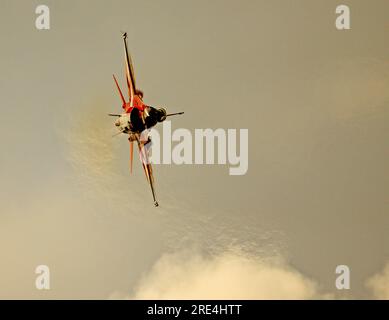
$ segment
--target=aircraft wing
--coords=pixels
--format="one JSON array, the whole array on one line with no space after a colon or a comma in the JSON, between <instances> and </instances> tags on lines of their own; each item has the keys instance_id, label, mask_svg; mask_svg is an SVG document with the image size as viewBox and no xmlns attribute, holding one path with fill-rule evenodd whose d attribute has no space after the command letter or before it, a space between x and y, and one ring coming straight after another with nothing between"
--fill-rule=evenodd
<instances>
[{"instance_id":1,"label":"aircraft wing","mask_svg":"<svg viewBox=\"0 0 389 320\"><path fill-rule=\"evenodd\" d=\"M147 180L150 186L155 206L158 206L158 202L157 202L155 193L154 184L154 180L152 166L150 162L148 154L148 150L144 143L140 140L140 135L136 133L136 138L140 155L140 157L145 174ZM150 141L147 143L151 143Z\"/></svg>"},{"instance_id":2,"label":"aircraft wing","mask_svg":"<svg viewBox=\"0 0 389 320\"><path fill-rule=\"evenodd\" d=\"M127 38L127 33L124 33L123 37L125 52L125 66L126 76L130 106L133 107L133 101L136 90L135 77L134 71L131 59L131 57L128 51Z\"/></svg>"}]
</instances>

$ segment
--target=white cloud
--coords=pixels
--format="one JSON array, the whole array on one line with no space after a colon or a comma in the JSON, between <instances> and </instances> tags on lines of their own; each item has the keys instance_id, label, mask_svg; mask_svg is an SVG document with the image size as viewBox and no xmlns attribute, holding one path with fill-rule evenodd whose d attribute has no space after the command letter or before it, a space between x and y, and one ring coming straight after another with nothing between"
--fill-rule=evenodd
<instances>
[{"instance_id":1,"label":"white cloud","mask_svg":"<svg viewBox=\"0 0 389 320\"><path fill-rule=\"evenodd\" d=\"M318 293L316 283L285 263L282 259L260 259L235 252L227 252L211 257L191 252L181 252L173 254L165 254L160 258L147 275L142 278L136 287L134 294L124 297L131 299L312 299L325 297ZM114 293L109 298L114 299L124 298L118 293Z\"/></svg>"},{"instance_id":2,"label":"white cloud","mask_svg":"<svg viewBox=\"0 0 389 320\"><path fill-rule=\"evenodd\" d=\"M367 280L366 284L368 288L372 291L374 298L379 299L389 300L389 262L388 262L381 273L376 274Z\"/></svg>"}]
</instances>

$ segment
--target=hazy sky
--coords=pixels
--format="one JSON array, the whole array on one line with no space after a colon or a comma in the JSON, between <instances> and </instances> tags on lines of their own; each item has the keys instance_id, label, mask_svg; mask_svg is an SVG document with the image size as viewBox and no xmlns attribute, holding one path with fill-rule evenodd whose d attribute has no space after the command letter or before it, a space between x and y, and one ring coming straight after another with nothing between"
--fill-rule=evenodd
<instances>
[{"instance_id":1,"label":"hazy sky","mask_svg":"<svg viewBox=\"0 0 389 320\"><path fill-rule=\"evenodd\" d=\"M0 136L2 148L0 172L0 298L82 298L185 297L314 298L318 297L355 298L389 297L389 269L384 269L389 260L388 171L389 78L388 1L308 1L178 1L22 1L0 0L1 42L0 79L1 101ZM155 208L139 162L134 161L134 174L130 176L128 166L128 143L123 136L111 137L115 131L113 120L105 114L121 112L120 101L112 80L113 72L124 85L123 51L120 30L127 31L138 84L145 93L145 103L166 106L170 112L185 111L185 115L174 119L172 128L249 128L249 169L245 176L228 176L228 165L159 165L154 168L160 208ZM351 270L351 291L338 291L335 287L335 266L347 264ZM351 30L339 31L335 28L335 7L347 3L351 10ZM40 291L35 288L35 267L41 264L50 266L51 291ZM35 27L35 7L43 3L50 7L51 30L38 31Z\"/></svg>"}]
</instances>

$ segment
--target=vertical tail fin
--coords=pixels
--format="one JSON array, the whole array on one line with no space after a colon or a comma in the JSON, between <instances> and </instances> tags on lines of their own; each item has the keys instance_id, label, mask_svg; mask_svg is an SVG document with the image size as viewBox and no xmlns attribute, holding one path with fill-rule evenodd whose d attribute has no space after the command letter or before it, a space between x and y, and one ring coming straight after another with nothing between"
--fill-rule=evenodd
<instances>
[{"instance_id":1,"label":"vertical tail fin","mask_svg":"<svg viewBox=\"0 0 389 320\"><path fill-rule=\"evenodd\" d=\"M123 109L125 106L126 102L123 95L118 83L116 78L114 74L113 77L113 78L117 87L119 94L121 98L123 105Z\"/></svg>"}]
</instances>

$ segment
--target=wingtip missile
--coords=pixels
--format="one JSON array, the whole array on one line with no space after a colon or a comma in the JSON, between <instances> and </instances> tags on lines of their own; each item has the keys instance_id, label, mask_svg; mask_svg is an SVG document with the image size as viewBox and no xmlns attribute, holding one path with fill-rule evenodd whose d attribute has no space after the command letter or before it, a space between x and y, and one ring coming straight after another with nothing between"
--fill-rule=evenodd
<instances>
[{"instance_id":1,"label":"wingtip missile","mask_svg":"<svg viewBox=\"0 0 389 320\"><path fill-rule=\"evenodd\" d=\"M127 37L127 32L123 31L121 31L122 35L122 36L125 40Z\"/></svg>"},{"instance_id":2,"label":"wingtip missile","mask_svg":"<svg viewBox=\"0 0 389 320\"><path fill-rule=\"evenodd\" d=\"M179 112L175 113L167 114L166 117L171 116L177 115L181 115L185 113L183 112Z\"/></svg>"}]
</instances>

